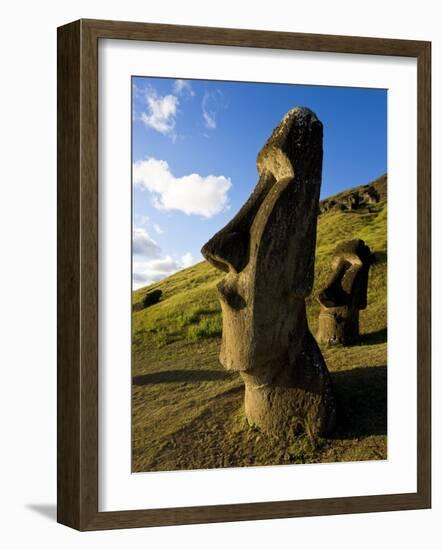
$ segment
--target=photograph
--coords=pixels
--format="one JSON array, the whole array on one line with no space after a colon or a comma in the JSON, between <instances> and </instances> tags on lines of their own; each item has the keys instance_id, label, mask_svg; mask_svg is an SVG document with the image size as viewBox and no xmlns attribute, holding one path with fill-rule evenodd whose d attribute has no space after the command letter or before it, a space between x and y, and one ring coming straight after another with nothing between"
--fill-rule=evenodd
<instances>
[{"instance_id":1,"label":"photograph","mask_svg":"<svg viewBox=\"0 0 442 550\"><path fill-rule=\"evenodd\" d=\"M387 460L387 89L188 79L140 75L131 77L132 167L132 230L132 427L132 472L149 472Z\"/></svg>"}]
</instances>

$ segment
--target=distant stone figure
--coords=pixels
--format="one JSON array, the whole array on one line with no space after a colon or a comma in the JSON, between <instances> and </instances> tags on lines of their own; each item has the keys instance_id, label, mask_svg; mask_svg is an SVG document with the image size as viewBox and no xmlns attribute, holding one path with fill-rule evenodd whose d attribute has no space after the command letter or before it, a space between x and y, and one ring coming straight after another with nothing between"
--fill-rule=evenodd
<instances>
[{"instance_id":1,"label":"distant stone figure","mask_svg":"<svg viewBox=\"0 0 442 550\"><path fill-rule=\"evenodd\" d=\"M333 255L331 267L332 272L325 286L319 293L317 298L321 305L317 338L318 343L330 345L339 344L347 345L355 343L359 340L359 311L366 308L367 304L368 275L370 266L373 262L373 256L368 246L360 238L340 243L336 248Z\"/></svg>"},{"instance_id":2,"label":"distant stone figure","mask_svg":"<svg viewBox=\"0 0 442 550\"><path fill-rule=\"evenodd\" d=\"M317 218L322 169L322 124L311 110L297 107L289 111L275 129L257 157L259 180L252 194L234 218L202 247L202 254L213 266L228 273L217 287L222 308L223 328L220 361L225 368L239 371L245 383L245 410L249 423L278 436L305 431L314 435L324 435L332 431L335 423L335 403L329 374L319 348L308 327L306 316L305 298L311 293L313 282Z\"/></svg>"},{"instance_id":3,"label":"distant stone figure","mask_svg":"<svg viewBox=\"0 0 442 550\"><path fill-rule=\"evenodd\" d=\"M151 291L147 292L143 299L142 304L143 302L143 308L146 308L159 302L162 296L162 292L160 289L156 289Z\"/></svg>"}]
</instances>

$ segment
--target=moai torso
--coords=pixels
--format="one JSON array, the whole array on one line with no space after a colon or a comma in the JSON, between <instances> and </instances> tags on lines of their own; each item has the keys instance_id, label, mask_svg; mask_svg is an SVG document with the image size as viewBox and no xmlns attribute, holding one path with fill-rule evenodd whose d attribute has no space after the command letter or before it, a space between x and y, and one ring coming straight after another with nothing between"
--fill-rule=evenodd
<instances>
[{"instance_id":1,"label":"moai torso","mask_svg":"<svg viewBox=\"0 0 442 550\"><path fill-rule=\"evenodd\" d=\"M250 197L236 216L203 247L202 254L213 266L226 272L226 277L217 285L224 319L220 361L225 368L239 371L245 383L245 409L248 420L267 432L280 435L293 431L305 430L315 434L331 432L335 419L334 402L329 375L320 351L307 325L305 299L311 292L313 282L317 219L322 167L322 124L308 108L294 108L284 117L258 155L257 162L259 181Z\"/></svg>"},{"instance_id":2,"label":"moai torso","mask_svg":"<svg viewBox=\"0 0 442 550\"><path fill-rule=\"evenodd\" d=\"M368 272L373 257L368 246L361 239L349 240L338 245L334 252L331 266L332 272L325 287L319 292L318 297L321 307L318 326L317 341L321 344L332 345L336 344L349 345L359 341L359 311L366 308L367 304Z\"/></svg>"}]
</instances>

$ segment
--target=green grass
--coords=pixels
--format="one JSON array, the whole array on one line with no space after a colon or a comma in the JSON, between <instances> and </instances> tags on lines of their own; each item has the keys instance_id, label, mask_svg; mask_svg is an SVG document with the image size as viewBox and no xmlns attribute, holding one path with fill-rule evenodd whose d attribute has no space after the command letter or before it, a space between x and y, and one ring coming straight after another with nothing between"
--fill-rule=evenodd
<instances>
[{"instance_id":1,"label":"green grass","mask_svg":"<svg viewBox=\"0 0 442 550\"><path fill-rule=\"evenodd\" d=\"M175 274L160 282L133 292L133 335L133 470L139 471L314 462L347 461L386 458L386 421L387 233L386 229L387 203L383 200L368 210L352 211L330 211L321 215L318 220L314 291L306 301L310 329L315 334L319 309L315 294L328 277L331 254L338 241L362 237L376 255L376 262L370 269L367 309L361 312L362 344L351 347L324 348L323 353L332 376L338 403L338 429L331 439L314 440L306 435L282 441L272 439L247 425L242 409L243 386L239 375L223 370L218 361L221 333L221 310L214 286L225 275L203 262ZM143 310L136 310L147 291L160 288L163 292L161 302Z\"/></svg>"},{"instance_id":2,"label":"green grass","mask_svg":"<svg viewBox=\"0 0 442 550\"><path fill-rule=\"evenodd\" d=\"M200 319L198 324L190 326L187 331L187 339L193 342L201 340L205 338L219 337L222 333L222 320L219 314L212 317Z\"/></svg>"}]
</instances>

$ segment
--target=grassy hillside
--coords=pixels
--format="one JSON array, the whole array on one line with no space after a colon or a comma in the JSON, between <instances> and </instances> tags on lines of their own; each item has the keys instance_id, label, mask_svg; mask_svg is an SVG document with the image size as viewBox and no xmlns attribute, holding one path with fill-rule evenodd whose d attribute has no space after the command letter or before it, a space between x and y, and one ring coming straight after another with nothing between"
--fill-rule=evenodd
<instances>
[{"instance_id":1,"label":"grassy hillside","mask_svg":"<svg viewBox=\"0 0 442 550\"><path fill-rule=\"evenodd\" d=\"M370 184L378 193L377 202L366 204L362 200L354 210L339 206L352 193L362 194L367 186L351 189L336 196L336 205L319 215L314 291L306 302L310 327L315 334L319 307L314 295L328 276L331 254L338 241L361 237L376 254L376 262L370 270L368 306L361 314L362 344L350 347L323 348L323 353L332 376L338 403L338 429L332 438L313 441L304 436L289 441L270 438L249 427L242 411L243 386L239 375L223 370L218 361L221 332L221 315L214 285L224 276L205 261L179 272L160 282L133 292L133 471L165 470L292 463L361 460L386 458L386 425L387 221L386 176ZM146 292L157 288L163 292L160 302L145 309L139 309Z\"/></svg>"}]
</instances>

